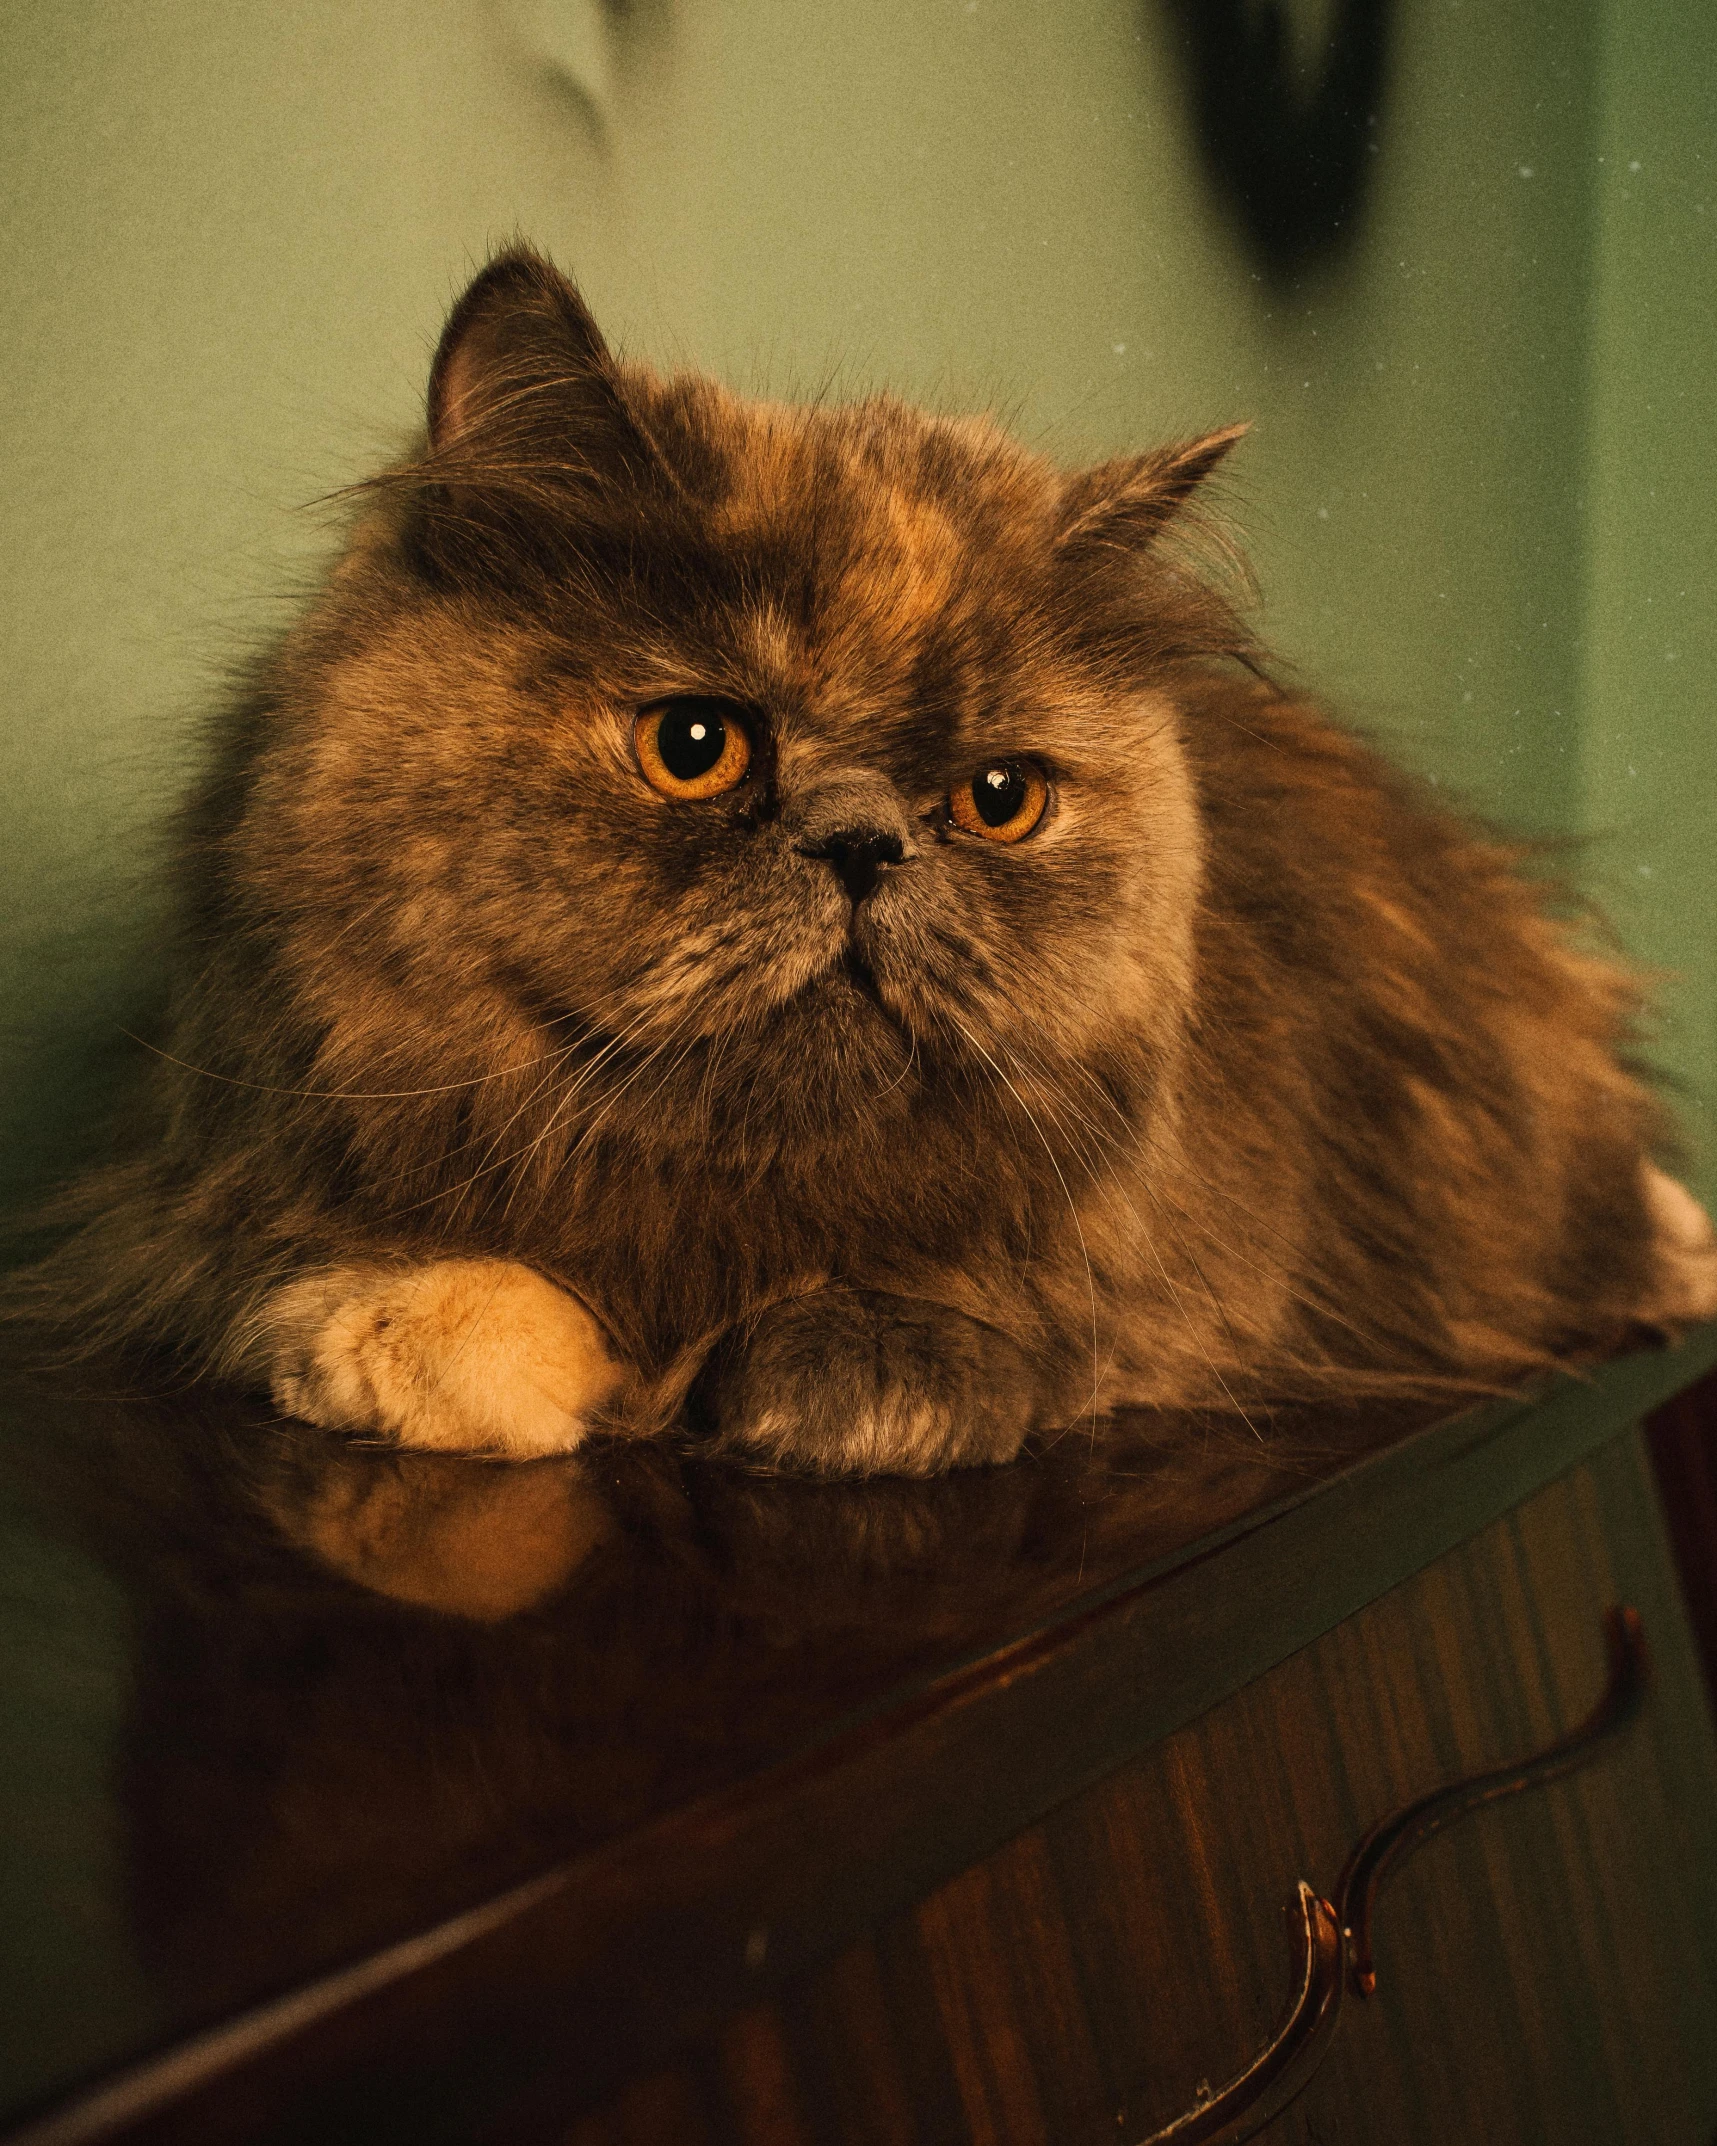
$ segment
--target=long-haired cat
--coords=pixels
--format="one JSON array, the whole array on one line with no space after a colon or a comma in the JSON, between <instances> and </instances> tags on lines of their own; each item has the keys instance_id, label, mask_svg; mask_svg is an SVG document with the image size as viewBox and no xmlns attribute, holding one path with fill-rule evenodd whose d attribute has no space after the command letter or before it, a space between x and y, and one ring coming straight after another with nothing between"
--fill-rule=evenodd
<instances>
[{"instance_id":1,"label":"long-haired cat","mask_svg":"<svg viewBox=\"0 0 1717 2146\"><path fill-rule=\"evenodd\" d=\"M166 1345L191 1367L266 1388L296 1416L413 1445L529 1456L689 1417L751 1451L820 1470L921 1472L1013 1456L1028 1434L1126 1403L1232 1408L1332 1394L1476 1392L1717 1310L1717 1247L1699 1207L1648 1159L1665 1135L1656 1104L1621 1063L1637 1001L1629 979L1582 948L1512 855L1270 678L1220 583L1194 565L1189 498L1238 432L1066 474L983 423L925 415L890 399L792 408L615 360L569 282L519 249L494 260L456 306L434 363L422 449L366 489L343 559L227 721L185 835L177 996L153 1075L151 1133L75 1195L85 1219L32 1285L85 1339Z\"/></svg>"}]
</instances>

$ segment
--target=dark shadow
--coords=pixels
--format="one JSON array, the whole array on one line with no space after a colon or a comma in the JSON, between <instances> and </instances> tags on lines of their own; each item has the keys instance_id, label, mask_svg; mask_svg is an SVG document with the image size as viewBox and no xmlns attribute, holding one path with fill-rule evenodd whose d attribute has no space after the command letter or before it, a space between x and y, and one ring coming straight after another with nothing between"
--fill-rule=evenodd
<instances>
[{"instance_id":1,"label":"dark shadow","mask_svg":"<svg viewBox=\"0 0 1717 2146\"><path fill-rule=\"evenodd\" d=\"M1279 0L1167 0L1169 17L1187 69L1197 134L1205 162L1261 271L1271 282L1288 283L1302 270L1349 247L1360 227L1374 158L1379 154L1382 108L1387 86L1392 0L1336 0L1323 53L1311 62L1296 54Z\"/></svg>"}]
</instances>

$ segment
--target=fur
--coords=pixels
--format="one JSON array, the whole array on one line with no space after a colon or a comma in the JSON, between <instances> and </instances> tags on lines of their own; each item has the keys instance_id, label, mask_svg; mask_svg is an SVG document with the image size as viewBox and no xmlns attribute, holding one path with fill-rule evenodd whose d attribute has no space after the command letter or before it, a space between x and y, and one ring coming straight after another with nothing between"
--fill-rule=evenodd
<instances>
[{"instance_id":1,"label":"fur","mask_svg":"<svg viewBox=\"0 0 1717 2146\"><path fill-rule=\"evenodd\" d=\"M1195 491L1238 432L1068 475L979 421L930 416L883 397L846 407L769 405L614 359L570 283L522 249L492 262L455 309L435 364L422 448L362 491L345 556L225 723L183 845L179 978L139 1147L74 1193L79 1225L29 1286L84 1341L155 1346L320 1422L432 1446L528 1454L692 1417L733 1443L812 1470L921 1472L1010 1456L1028 1434L1125 1404L1229 1408L1336 1393L1476 1393L1717 1310L1717 1249L1701 1212L1653 1163L1667 1126L1625 1059L1640 999L1627 975L1586 948L1521 861L1269 675L1220 573L1198 564ZM693 804L661 796L639 771L636 711L671 694L715 695L747 713L752 765L737 787ZM952 822L949 793L996 757L1041 769L1051 803L1026 840L993 843Z\"/></svg>"}]
</instances>

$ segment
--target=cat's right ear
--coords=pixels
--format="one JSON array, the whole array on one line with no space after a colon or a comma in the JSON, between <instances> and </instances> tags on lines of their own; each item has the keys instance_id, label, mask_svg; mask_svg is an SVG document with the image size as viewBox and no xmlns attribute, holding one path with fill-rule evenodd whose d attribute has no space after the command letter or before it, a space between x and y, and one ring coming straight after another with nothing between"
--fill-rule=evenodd
<instances>
[{"instance_id":1,"label":"cat's right ear","mask_svg":"<svg viewBox=\"0 0 1717 2146\"><path fill-rule=\"evenodd\" d=\"M547 259L527 248L515 247L498 256L477 276L453 309L437 350L428 388L429 455L421 473L431 485L424 505L446 533L495 538L542 509L557 521L605 498L613 502L662 482L666 474L654 444L628 403L618 369L578 290Z\"/></svg>"},{"instance_id":2,"label":"cat's right ear","mask_svg":"<svg viewBox=\"0 0 1717 2146\"><path fill-rule=\"evenodd\" d=\"M444 458L474 447L499 428L515 435L530 428L533 419L566 414L551 407L585 398L596 416L611 395L612 357L579 292L548 260L521 246L499 255L475 278L455 306L444 329L431 372L428 393L428 426L431 452Z\"/></svg>"}]
</instances>

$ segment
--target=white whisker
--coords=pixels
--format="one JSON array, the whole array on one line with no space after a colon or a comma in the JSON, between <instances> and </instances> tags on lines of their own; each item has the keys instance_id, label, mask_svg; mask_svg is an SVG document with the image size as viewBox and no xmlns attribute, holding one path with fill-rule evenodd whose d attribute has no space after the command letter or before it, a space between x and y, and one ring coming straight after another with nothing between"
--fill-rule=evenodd
<instances>
[{"instance_id":1,"label":"white whisker","mask_svg":"<svg viewBox=\"0 0 1717 2146\"><path fill-rule=\"evenodd\" d=\"M1087 1277L1090 1301L1092 1336L1092 1371L1091 1410L1094 1438L1098 1414L1098 1397L1101 1381L1100 1347L1094 1274L1076 1204L1050 1144L1035 1116L1003 1069L978 1040L956 1017L950 1014L949 1019L971 1047L988 1063L998 1079L1019 1104L1037 1134L1064 1194L1078 1239Z\"/></svg>"},{"instance_id":2,"label":"white whisker","mask_svg":"<svg viewBox=\"0 0 1717 2146\"><path fill-rule=\"evenodd\" d=\"M1097 1180L1105 1189L1121 1200L1133 1218L1140 1239L1205 1366L1241 1420L1261 1443L1262 1435L1238 1399L1205 1342L1203 1332L1185 1302L1162 1257L1153 1232L1145 1224L1118 1177L1112 1172ZM1234 1340L1225 1309L1182 1240L1178 1249L1191 1261L1220 1321ZM1106 1138L1098 1127L1065 1096L1061 1100L1078 1115L1086 1129L1118 1155L1126 1154L1116 1141ZM1142 1189L1160 1215L1162 1206L1147 1178L1141 1177ZM1068 1131L1051 1102L1044 1107L1060 1126L1065 1137ZM1037 1068L1043 1085L1050 1085L1045 1068ZM1097 1173L1089 1158L1085 1156L1087 1167Z\"/></svg>"},{"instance_id":3,"label":"white whisker","mask_svg":"<svg viewBox=\"0 0 1717 2146\"><path fill-rule=\"evenodd\" d=\"M290 1088L246 1080L193 1064L123 1027L117 1032L162 1060L200 1078L247 1091L287 1099L318 1101L350 1100L387 1101L423 1099L479 1086L563 1057L578 1047L573 1044L560 1046L550 1052L462 1080L408 1090L368 1090L348 1088L322 1090Z\"/></svg>"}]
</instances>

